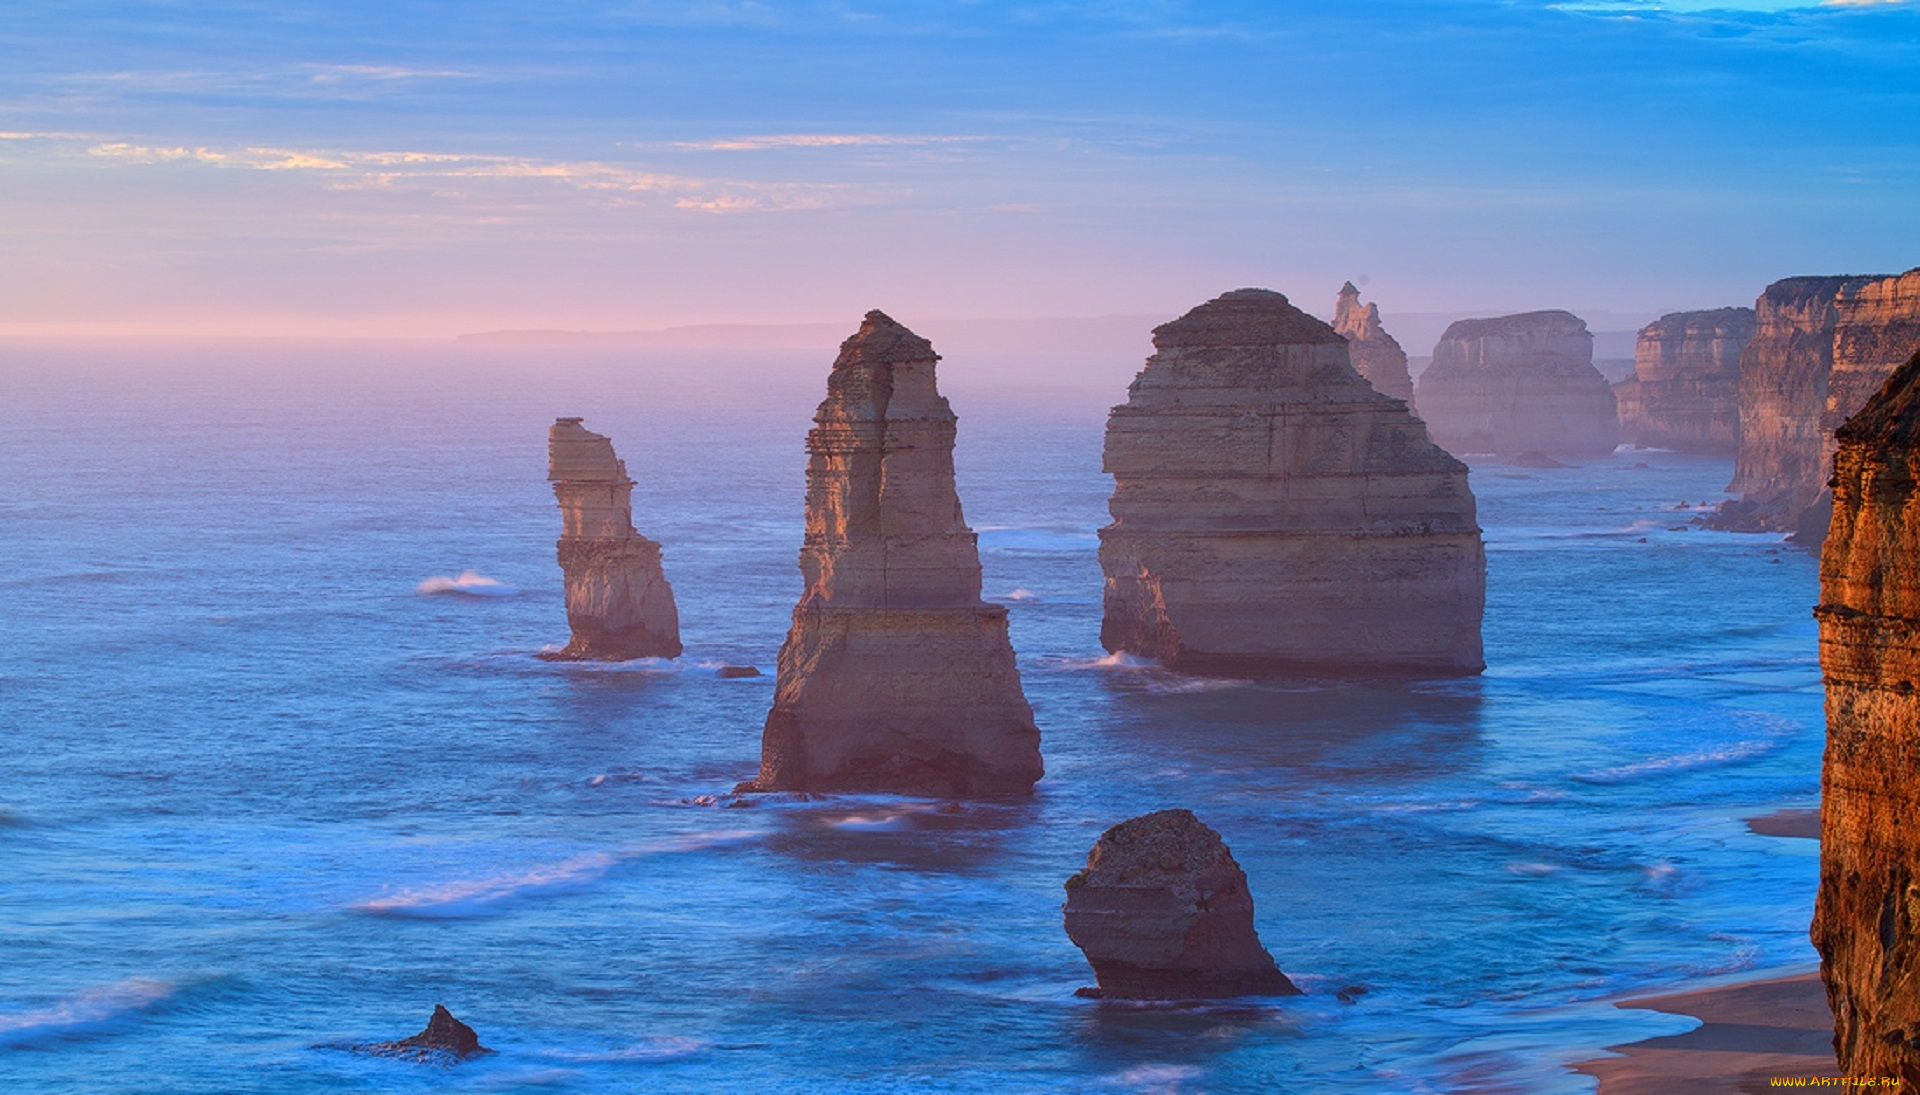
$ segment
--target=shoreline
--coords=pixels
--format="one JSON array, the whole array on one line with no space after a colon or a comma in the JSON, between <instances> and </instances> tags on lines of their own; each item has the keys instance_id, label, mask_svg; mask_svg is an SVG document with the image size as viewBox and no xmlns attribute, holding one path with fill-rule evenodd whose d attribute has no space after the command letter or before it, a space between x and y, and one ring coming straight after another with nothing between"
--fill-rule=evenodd
<instances>
[{"instance_id":1,"label":"shoreline","mask_svg":"<svg viewBox=\"0 0 1920 1095\"><path fill-rule=\"evenodd\" d=\"M1689 1032L1604 1047L1609 1056L1577 1062L1572 1070L1598 1079L1598 1095L1659 1095L1676 1091L1738 1095L1768 1091L1771 1077L1839 1077L1832 1045L1833 1023L1818 969L1802 966L1762 971L1758 978L1613 1001L1615 1007L1690 1016L1703 1024Z\"/></svg>"}]
</instances>

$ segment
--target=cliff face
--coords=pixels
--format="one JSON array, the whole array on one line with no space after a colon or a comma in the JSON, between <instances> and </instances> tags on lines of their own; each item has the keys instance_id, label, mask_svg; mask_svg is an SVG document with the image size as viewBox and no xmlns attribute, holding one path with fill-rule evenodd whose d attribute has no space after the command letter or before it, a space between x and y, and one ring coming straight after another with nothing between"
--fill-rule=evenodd
<instances>
[{"instance_id":1,"label":"cliff face","mask_svg":"<svg viewBox=\"0 0 1920 1095\"><path fill-rule=\"evenodd\" d=\"M1347 281L1339 292L1333 328L1348 340L1351 364L1379 393L1406 401L1413 410L1415 388L1409 372L1407 355L1394 338L1382 328L1376 304L1359 305L1359 290Z\"/></svg>"},{"instance_id":2,"label":"cliff face","mask_svg":"<svg viewBox=\"0 0 1920 1095\"><path fill-rule=\"evenodd\" d=\"M1914 355L1838 433L1831 525L1821 560L1820 653L1826 688L1827 742L1823 770L1821 881L1811 936L1818 950L1836 1024L1835 1049L1844 1075L1897 1076L1909 1084L1920 1083L1920 691L1920 460L1920 354Z\"/></svg>"},{"instance_id":3,"label":"cliff face","mask_svg":"<svg viewBox=\"0 0 1920 1095\"><path fill-rule=\"evenodd\" d=\"M1218 834L1185 810L1167 810L1125 821L1105 832L1093 848L1084 869L1068 880L1064 919L1068 937L1082 950L1097 974L1099 997L1130 999L1191 999L1300 993L1258 940L1246 876Z\"/></svg>"},{"instance_id":4,"label":"cliff face","mask_svg":"<svg viewBox=\"0 0 1920 1095\"><path fill-rule=\"evenodd\" d=\"M1618 441L1617 405L1610 385L1592 364L1593 339L1584 322L1569 312L1554 310L1478 320L1461 320L1449 326L1435 347L1433 362L1420 376L1417 401L1435 441L1450 452L1518 454L1526 452L1595 456L1611 453Z\"/></svg>"},{"instance_id":5,"label":"cliff face","mask_svg":"<svg viewBox=\"0 0 1920 1095\"><path fill-rule=\"evenodd\" d=\"M573 638L564 649L551 657L566 660L621 660L644 657L676 657L682 652L673 593L663 574L659 544L636 533L631 520L632 482L607 437L583 429L580 418L559 418L550 431L550 478L563 518L563 531L556 547L564 577L566 605Z\"/></svg>"},{"instance_id":6,"label":"cliff face","mask_svg":"<svg viewBox=\"0 0 1920 1095\"><path fill-rule=\"evenodd\" d=\"M1480 671L1485 559L1465 466L1434 445L1404 403L1375 392L1349 365L1347 339L1269 290L1247 289L1225 294L1154 330L1155 352L1108 420L1104 469L1115 478L1111 524L1101 530L1100 560L1106 579L1102 643L1108 650L1154 657L1183 672L1254 676L1327 671L1345 674L1460 674Z\"/></svg>"},{"instance_id":7,"label":"cliff face","mask_svg":"<svg viewBox=\"0 0 1920 1095\"><path fill-rule=\"evenodd\" d=\"M841 348L810 433L806 533L799 564L807 584L779 657L775 703L765 726L761 774L746 790L872 791L937 795L1025 793L1042 775L1038 732L1022 690L1009 638L1006 608L982 603L976 537L964 522L952 472L956 418L935 386L936 355L928 342L876 310Z\"/></svg>"},{"instance_id":8,"label":"cliff face","mask_svg":"<svg viewBox=\"0 0 1920 1095\"><path fill-rule=\"evenodd\" d=\"M1821 494L1827 471L1823 430L1828 380L1833 368L1834 334L1839 321L1838 298L1843 291L1854 290L1876 279L1856 277L1794 277L1771 283L1756 302L1756 331L1740 358L1739 443L1735 475L1727 490L1743 497L1724 506L1710 523L1719 528L1743 531L1790 530Z\"/></svg>"},{"instance_id":9,"label":"cliff face","mask_svg":"<svg viewBox=\"0 0 1920 1095\"><path fill-rule=\"evenodd\" d=\"M1616 386L1622 439L1634 446L1710 454L1732 454L1737 450L1739 431L1739 356L1755 333L1755 311L1747 308L1722 309L1668 314L1639 331L1636 347L1634 376Z\"/></svg>"}]
</instances>

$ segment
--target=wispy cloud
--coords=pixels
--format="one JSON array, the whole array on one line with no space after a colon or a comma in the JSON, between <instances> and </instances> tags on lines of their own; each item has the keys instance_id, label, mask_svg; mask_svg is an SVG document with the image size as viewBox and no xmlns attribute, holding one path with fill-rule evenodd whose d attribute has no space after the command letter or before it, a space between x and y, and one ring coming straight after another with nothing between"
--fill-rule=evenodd
<instances>
[{"instance_id":1,"label":"wispy cloud","mask_svg":"<svg viewBox=\"0 0 1920 1095\"><path fill-rule=\"evenodd\" d=\"M456 199L469 195L459 185L531 183L606 195L656 194L671 198L671 208L704 213L741 213L808 210L881 201L878 193L842 183L796 182L699 177L651 170L639 165L595 160L570 160L406 150L301 149L253 146L231 147L153 145L119 141L95 142L83 149L90 163L133 168L176 163L214 169L311 174L331 190L427 188L439 196Z\"/></svg>"},{"instance_id":2,"label":"wispy cloud","mask_svg":"<svg viewBox=\"0 0 1920 1095\"><path fill-rule=\"evenodd\" d=\"M750 151L797 148L882 147L916 146L976 142L987 139L979 136L883 134L786 134L747 136L688 142L675 142L674 147L705 151Z\"/></svg>"}]
</instances>

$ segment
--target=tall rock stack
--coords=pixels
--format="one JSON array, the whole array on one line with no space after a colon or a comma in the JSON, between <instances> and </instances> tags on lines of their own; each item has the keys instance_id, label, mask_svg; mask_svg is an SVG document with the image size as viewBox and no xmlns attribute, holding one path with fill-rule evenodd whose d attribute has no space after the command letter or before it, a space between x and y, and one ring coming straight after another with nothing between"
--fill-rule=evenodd
<instances>
[{"instance_id":1,"label":"tall rock stack","mask_svg":"<svg viewBox=\"0 0 1920 1095\"><path fill-rule=\"evenodd\" d=\"M1359 290L1349 281L1342 286L1337 299L1334 329L1349 340L1351 364L1378 392L1407 402L1410 409L1414 409L1414 385L1408 369L1408 358L1401 346L1381 325L1377 304L1359 305Z\"/></svg>"},{"instance_id":2,"label":"tall rock stack","mask_svg":"<svg viewBox=\"0 0 1920 1095\"><path fill-rule=\"evenodd\" d=\"M1637 446L1717 455L1737 452L1739 431L1739 366L1741 353L1754 334L1756 321L1753 308L1725 308L1668 314L1640 330L1636 346L1634 376L1616 385L1622 440Z\"/></svg>"},{"instance_id":3,"label":"tall rock stack","mask_svg":"<svg viewBox=\"0 0 1920 1095\"><path fill-rule=\"evenodd\" d=\"M1835 1048L1843 1075L1898 1077L1910 1085L1920 1083L1920 354L1916 354L1838 431L1830 528L1821 560L1820 655L1826 686L1827 741L1823 771L1821 880L1812 930L1836 1024Z\"/></svg>"},{"instance_id":4,"label":"tall rock stack","mask_svg":"<svg viewBox=\"0 0 1920 1095\"><path fill-rule=\"evenodd\" d=\"M1548 310L1488 319L1459 320L1448 327L1435 347L1433 361L1420 377L1417 400L1435 441L1451 453L1540 454L1595 456L1610 454L1618 442L1618 419L1612 388L1592 363L1593 338L1584 321L1565 310Z\"/></svg>"},{"instance_id":5,"label":"tall rock stack","mask_svg":"<svg viewBox=\"0 0 1920 1095\"><path fill-rule=\"evenodd\" d=\"M1245 289L1225 294L1154 330L1155 352L1107 423L1105 469L1116 482L1099 554L1106 580L1102 643L1110 651L1153 657L1182 672L1244 676L1304 673L1452 675L1483 669L1481 637L1485 559L1466 467L1435 445L1404 402L1379 394L1351 368L1347 339L1272 291Z\"/></svg>"},{"instance_id":6,"label":"tall rock stack","mask_svg":"<svg viewBox=\"0 0 1920 1095\"><path fill-rule=\"evenodd\" d=\"M810 433L805 542L799 559L806 586L779 657L776 697L764 729L761 774L741 789L981 795L1026 793L1042 775L1039 736L1016 669L1005 608L983 603L976 536L965 524L954 481L955 416L937 390L933 346L877 310L841 348Z\"/></svg>"},{"instance_id":7,"label":"tall rock stack","mask_svg":"<svg viewBox=\"0 0 1920 1095\"><path fill-rule=\"evenodd\" d=\"M562 660L623 660L645 657L675 658L682 652L675 599L662 570L660 544L636 533L631 517L631 492L634 484L608 438L584 429L579 417L562 417L549 430L549 476L563 519L563 531L557 545L572 639L564 649L550 657Z\"/></svg>"}]
</instances>

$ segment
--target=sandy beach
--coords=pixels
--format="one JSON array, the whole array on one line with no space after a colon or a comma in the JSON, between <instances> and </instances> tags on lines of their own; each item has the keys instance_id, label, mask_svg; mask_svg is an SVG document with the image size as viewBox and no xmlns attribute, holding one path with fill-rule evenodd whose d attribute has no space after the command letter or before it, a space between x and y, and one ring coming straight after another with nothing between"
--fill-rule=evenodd
<instances>
[{"instance_id":1,"label":"sandy beach","mask_svg":"<svg viewBox=\"0 0 1920 1095\"><path fill-rule=\"evenodd\" d=\"M1831 1042L1833 1027L1823 985L1817 971L1674 994L1621 1001L1615 1006L1694 1016L1704 1025L1684 1034L1654 1038L1607 1048L1620 1056L1582 1062L1575 1070L1598 1078L1600 1095L1663 1095L1679 1091L1694 1093L1752 1093L1768 1091L1771 1077L1839 1076Z\"/></svg>"}]
</instances>

